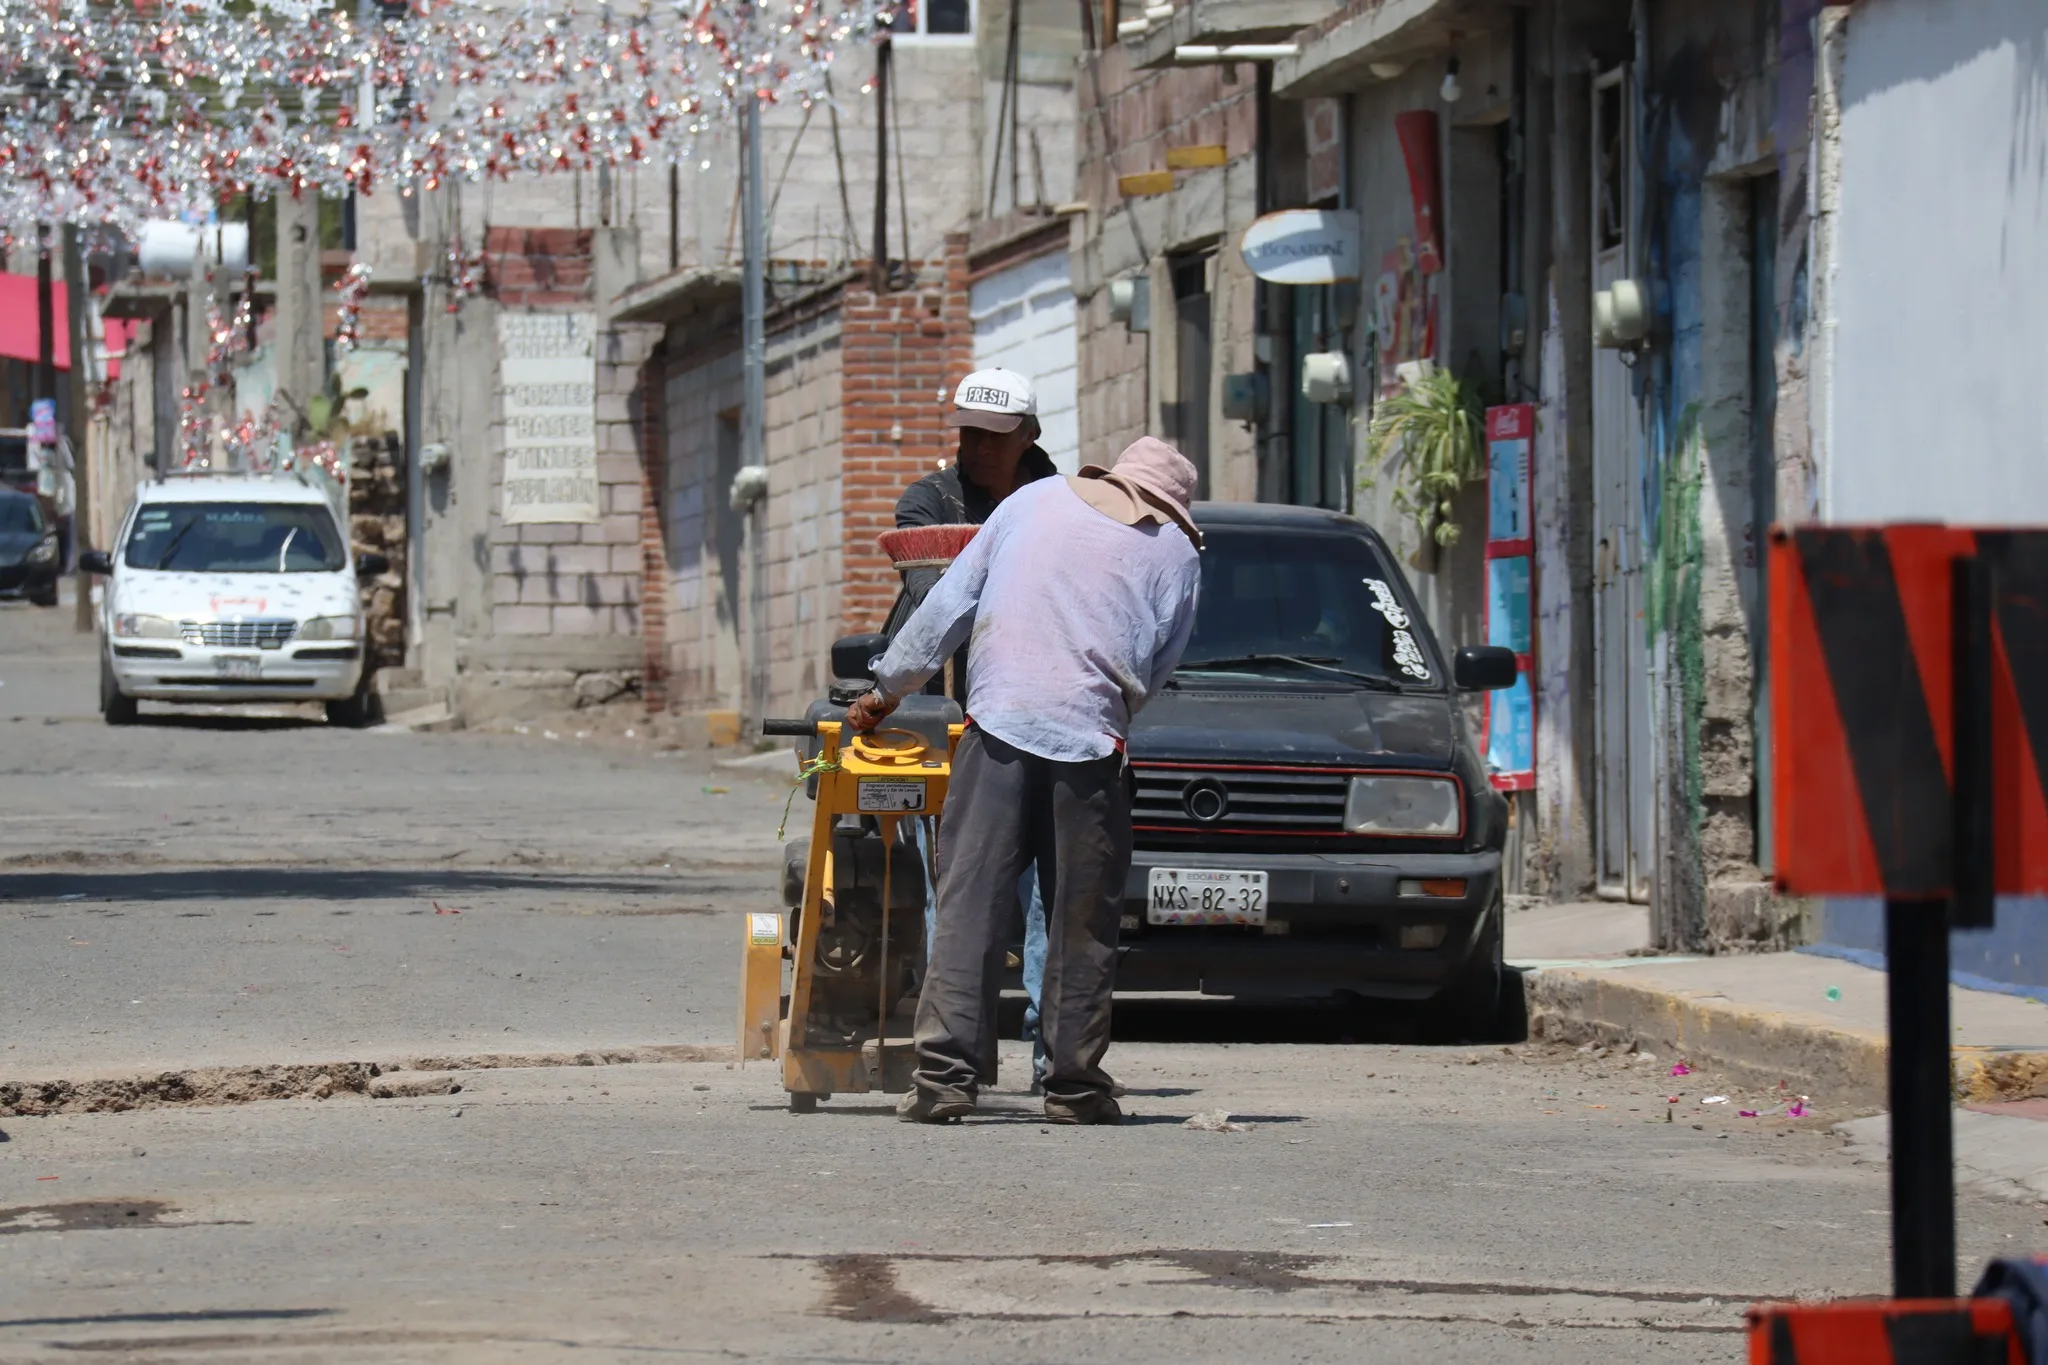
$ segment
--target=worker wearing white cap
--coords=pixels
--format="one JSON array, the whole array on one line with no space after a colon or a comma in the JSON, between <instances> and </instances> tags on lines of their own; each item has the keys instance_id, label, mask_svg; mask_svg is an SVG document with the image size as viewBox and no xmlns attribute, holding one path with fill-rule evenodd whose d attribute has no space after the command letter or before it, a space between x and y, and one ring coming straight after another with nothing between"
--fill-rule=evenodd
<instances>
[{"instance_id":1,"label":"worker wearing white cap","mask_svg":"<svg viewBox=\"0 0 2048 1365\"><path fill-rule=\"evenodd\" d=\"M916 481L900 498L895 512L898 527L941 524L979 524L985 522L997 504L1019 487L1057 472L1052 460L1037 443L1040 433L1036 394L1030 381L1018 372L998 367L974 371L959 383L946 422L960 432L956 461Z\"/></svg>"}]
</instances>

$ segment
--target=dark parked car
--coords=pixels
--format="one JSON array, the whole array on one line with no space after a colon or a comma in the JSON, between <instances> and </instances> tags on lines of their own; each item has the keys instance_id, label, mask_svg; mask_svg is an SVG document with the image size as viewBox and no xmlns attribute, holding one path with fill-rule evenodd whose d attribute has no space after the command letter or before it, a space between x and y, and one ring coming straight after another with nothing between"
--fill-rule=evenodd
<instances>
[{"instance_id":1,"label":"dark parked car","mask_svg":"<svg viewBox=\"0 0 2048 1365\"><path fill-rule=\"evenodd\" d=\"M1517 661L1504 647L1466 647L1447 662L1398 565L1377 532L1346 514L1278 505L1203 503L1193 509L1206 538L1197 624L1176 674L1136 717L1130 738L1135 852L1122 916L1117 984L1119 991L1190 991L1255 1000L1370 998L1414 1002L1438 1037L1486 1038L1500 1021L1503 916L1501 870L1507 803L1493 788L1465 720L1462 693L1511 686ZM832 653L838 677L862 676L885 636L842 640ZM895 722L943 735L944 714L913 712L913 704L961 715L951 700L911 698ZM865 685L840 685L812 707L808 720L836 718Z\"/></svg>"},{"instance_id":2,"label":"dark parked car","mask_svg":"<svg viewBox=\"0 0 2048 1365\"><path fill-rule=\"evenodd\" d=\"M1513 653L1494 647L1463 648L1448 665L1394 558L1376 532L1355 518L1331 512L1266 504L1198 504L1194 512L1206 538L1197 626L1175 676L1135 719L1130 740L1136 848L1122 925L1119 990L1186 991L1260 999L1348 996L1417 1001L1444 1036L1486 1037L1498 1020L1502 967L1501 859L1507 804L1493 789L1464 717L1460 692L1510 686L1516 673Z\"/></svg>"},{"instance_id":3,"label":"dark parked car","mask_svg":"<svg viewBox=\"0 0 2048 1365\"><path fill-rule=\"evenodd\" d=\"M0 599L25 598L40 606L56 606L58 599L57 581L60 565L60 550L57 529L46 515L40 499L33 494L0 485Z\"/></svg>"}]
</instances>

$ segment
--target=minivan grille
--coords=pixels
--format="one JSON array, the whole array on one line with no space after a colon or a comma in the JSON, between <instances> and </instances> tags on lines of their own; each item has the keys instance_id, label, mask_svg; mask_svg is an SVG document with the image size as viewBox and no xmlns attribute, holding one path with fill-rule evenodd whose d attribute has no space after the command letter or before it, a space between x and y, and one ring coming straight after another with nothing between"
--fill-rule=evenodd
<instances>
[{"instance_id":1,"label":"minivan grille","mask_svg":"<svg viewBox=\"0 0 2048 1365\"><path fill-rule=\"evenodd\" d=\"M188 643L198 643L210 647L239 648L276 648L289 641L297 634L298 621L290 619L261 619L229 622L181 622L180 631Z\"/></svg>"},{"instance_id":2,"label":"minivan grille","mask_svg":"<svg viewBox=\"0 0 2048 1365\"><path fill-rule=\"evenodd\" d=\"M1342 772L1254 770L1134 764L1133 824L1143 827L1181 831L1266 831L1311 834L1342 834L1350 774Z\"/></svg>"}]
</instances>

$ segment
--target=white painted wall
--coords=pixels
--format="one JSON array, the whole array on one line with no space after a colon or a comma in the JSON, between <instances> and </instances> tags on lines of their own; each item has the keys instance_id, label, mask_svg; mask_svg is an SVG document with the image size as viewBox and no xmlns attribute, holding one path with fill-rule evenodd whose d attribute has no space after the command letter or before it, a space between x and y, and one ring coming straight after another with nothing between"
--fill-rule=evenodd
<instances>
[{"instance_id":1,"label":"white painted wall","mask_svg":"<svg viewBox=\"0 0 2048 1365\"><path fill-rule=\"evenodd\" d=\"M2048 5L2039 0L1863 0L1846 19L1841 78L1840 164L1833 281L1833 380L1821 476L1823 518L1836 521L1917 520L2048 523L2048 149Z\"/></svg>"},{"instance_id":2,"label":"white painted wall","mask_svg":"<svg viewBox=\"0 0 2048 1365\"><path fill-rule=\"evenodd\" d=\"M1040 443L1063 473L1077 472L1080 462L1077 396L1077 346L1075 302L1070 286L1068 252L1061 250L1020 263L970 285L970 312L975 330L974 357L976 367L1005 367L1028 377L1036 388L1042 434ZM1090 462L1110 463L1116 452L1090 451Z\"/></svg>"}]
</instances>

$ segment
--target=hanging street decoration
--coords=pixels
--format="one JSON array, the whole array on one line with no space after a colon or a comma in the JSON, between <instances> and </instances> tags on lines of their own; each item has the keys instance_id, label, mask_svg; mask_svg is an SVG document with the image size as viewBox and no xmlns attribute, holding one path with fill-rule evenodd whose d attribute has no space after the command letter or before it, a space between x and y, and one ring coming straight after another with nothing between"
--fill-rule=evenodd
<instances>
[{"instance_id":1,"label":"hanging street decoration","mask_svg":"<svg viewBox=\"0 0 2048 1365\"><path fill-rule=\"evenodd\" d=\"M366 16L306 0L0 0L0 222L111 223L131 236L149 219L207 220L230 195L412 193L449 183L687 159L698 136L731 117L745 99L808 103L824 95L824 72L838 49L866 39L892 13L886 0L643 0L632 3L454 0L375 0Z\"/></svg>"}]
</instances>

